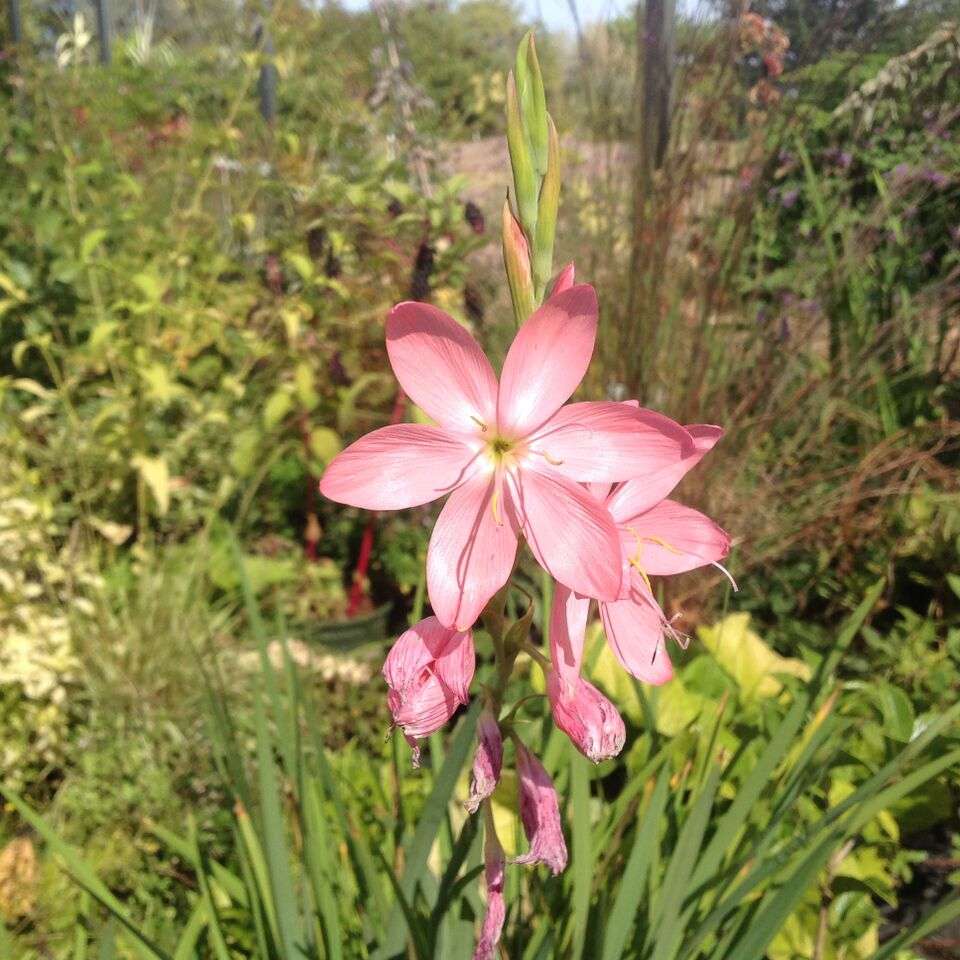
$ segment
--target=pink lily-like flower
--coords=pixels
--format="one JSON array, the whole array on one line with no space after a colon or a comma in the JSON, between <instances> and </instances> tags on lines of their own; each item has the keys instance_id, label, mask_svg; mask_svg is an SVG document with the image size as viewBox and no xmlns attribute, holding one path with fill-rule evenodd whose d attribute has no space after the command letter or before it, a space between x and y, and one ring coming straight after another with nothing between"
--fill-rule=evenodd
<instances>
[{"instance_id":1,"label":"pink lily-like flower","mask_svg":"<svg viewBox=\"0 0 960 960\"><path fill-rule=\"evenodd\" d=\"M594 686L581 676L584 640L589 603L577 603L575 594L567 589L564 603L554 603L551 613L550 634L551 662L547 676L547 690L556 726L564 732L581 753L596 763L617 755L622 750L626 736L623 720L613 704Z\"/></svg>"},{"instance_id":2,"label":"pink lily-like flower","mask_svg":"<svg viewBox=\"0 0 960 960\"><path fill-rule=\"evenodd\" d=\"M492 817L488 815L484 844L485 877L487 896L487 907L478 942L472 960L494 960L501 936L506 914L504 894L505 864L504 852L495 831Z\"/></svg>"},{"instance_id":3,"label":"pink lily-like flower","mask_svg":"<svg viewBox=\"0 0 960 960\"><path fill-rule=\"evenodd\" d=\"M488 706L481 712L477 725L477 746L472 771L470 795L465 805L469 813L475 813L481 802L491 796L500 778L503 755L503 748L501 732L496 717Z\"/></svg>"},{"instance_id":4,"label":"pink lily-like flower","mask_svg":"<svg viewBox=\"0 0 960 960\"><path fill-rule=\"evenodd\" d=\"M581 594L611 601L619 597L622 577L617 531L608 511L580 484L590 482L611 483L664 470L690 454L694 443L685 429L661 414L610 402L565 403L583 378L593 353L597 328L597 298L590 285L574 285L554 295L523 324L506 357L499 383L485 354L467 331L439 309L416 301L393 308L387 320L387 349L393 369L404 390L438 425L400 424L378 429L356 441L329 464L320 484L321 493L335 501L372 510L400 509L420 505L449 494L432 534L427 557L428 592L435 615L445 625L466 630L510 575L521 533L538 561L559 582Z\"/></svg>"},{"instance_id":5,"label":"pink lily-like flower","mask_svg":"<svg viewBox=\"0 0 960 960\"><path fill-rule=\"evenodd\" d=\"M460 632L446 628L433 616L421 621L401 635L390 650L383 666L383 674L389 687L388 702L395 725L401 728L414 753L413 760L415 767L419 762L419 740L442 728L451 718L459 706L467 704L475 667L474 643L470 631Z\"/></svg>"},{"instance_id":6,"label":"pink lily-like flower","mask_svg":"<svg viewBox=\"0 0 960 960\"><path fill-rule=\"evenodd\" d=\"M719 426L695 425L687 428L695 443L695 450L682 460L640 480L628 481L611 490L611 485L591 484L591 492L606 506L617 525L624 573L620 595L614 601L600 600L599 607L607 642L624 668L638 679L658 686L672 678L673 668L663 640L667 637L686 642L663 613L651 590L649 575L672 575L707 565L717 565L729 552L730 540L727 534L703 513L664 498L687 472L709 451L723 433ZM579 666L582 661L584 637L590 600L559 583L554 594L550 635L554 661Z\"/></svg>"},{"instance_id":7,"label":"pink lily-like flower","mask_svg":"<svg viewBox=\"0 0 960 960\"><path fill-rule=\"evenodd\" d=\"M531 753L519 739L515 737L521 823L530 846L527 853L513 860L517 864L545 863L556 876L564 870L567 862L567 849L563 833L557 794L551 779L539 759Z\"/></svg>"}]
</instances>

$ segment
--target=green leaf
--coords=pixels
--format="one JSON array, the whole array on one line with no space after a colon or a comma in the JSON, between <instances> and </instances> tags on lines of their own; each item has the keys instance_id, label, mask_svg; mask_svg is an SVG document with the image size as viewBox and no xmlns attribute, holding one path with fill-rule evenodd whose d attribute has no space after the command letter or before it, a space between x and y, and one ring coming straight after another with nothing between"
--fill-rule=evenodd
<instances>
[{"instance_id":1,"label":"green leaf","mask_svg":"<svg viewBox=\"0 0 960 960\"><path fill-rule=\"evenodd\" d=\"M593 861L590 798L590 762L576 751L571 744L570 749L570 770L572 825L572 890L571 905L573 936L572 959L577 960L582 956L586 937L593 872Z\"/></svg>"},{"instance_id":2,"label":"green leaf","mask_svg":"<svg viewBox=\"0 0 960 960\"><path fill-rule=\"evenodd\" d=\"M875 687L875 694L883 719L883 731L885 735L904 743L908 742L913 732L915 719L914 710L909 698L903 691L889 683L882 682Z\"/></svg>"},{"instance_id":3,"label":"green leaf","mask_svg":"<svg viewBox=\"0 0 960 960\"><path fill-rule=\"evenodd\" d=\"M670 771L665 767L660 773L646 810L639 818L640 822L631 851L622 875L614 904L607 918L604 938L602 960L620 960L624 955L635 917L639 915L641 901L649 888L648 875L653 859L654 848L658 842L668 795Z\"/></svg>"},{"instance_id":4,"label":"green leaf","mask_svg":"<svg viewBox=\"0 0 960 960\"><path fill-rule=\"evenodd\" d=\"M719 766L713 766L684 823L671 856L657 902L657 920L648 943L653 945L653 960L667 960L674 957L683 929L680 919L682 906L690 889L690 876L698 859L703 839L709 820L721 772Z\"/></svg>"},{"instance_id":5,"label":"green leaf","mask_svg":"<svg viewBox=\"0 0 960 960\"><path fill-rule=\"evenodd\" d=\"M438 831L445 818L447 807L472 745L477 718L482 704L480 699L476 698L467 714L462 718L453 737L444 763L438 774L432 791L422 811L413 837L405 847L405 870L398 886L407 901L411 900L427 868L428 857ZM383 946L376 956L384 960L392 957L404 948L404 913L399 903L392 912Z\"/></svg>"},{"instance_id":6,"label":"green leaf","mask_svg":"<svg viewBox=\"0 0 960 960\"><path fill-rule=\"evenodd\" d=\"M132 938L133 945L137 953L148 960L170 960L169 956L146 935L132 920L122 904L99 879L86 861L68 844L59 837L53 828L14 791L0 784L0 792L28 825L40 835L68 874L126 928Z\"/></svg>"},{"instance_id":7,"label":"green leaf","mask_svg":"<svg viewBox=\"0 0 960 960\"><path fill-rule=\"evenodd\" d=\"M80 246L79 259L83 262L87 262L90 258L92 254L100 245L107 235L107 230L100 228L92 230L85 234L81 241Z\"/></svg>"}]
</instances>

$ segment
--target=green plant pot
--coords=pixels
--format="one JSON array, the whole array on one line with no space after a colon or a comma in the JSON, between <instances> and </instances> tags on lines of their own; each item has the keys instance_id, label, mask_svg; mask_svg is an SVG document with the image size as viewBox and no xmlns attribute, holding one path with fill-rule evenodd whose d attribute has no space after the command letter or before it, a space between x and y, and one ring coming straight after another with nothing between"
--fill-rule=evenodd
<instances>
[{"instance_id":1,"label":"green plant pot","mask_svg":"<svg viewBox=\"0 0 960 960\"><path fill-rule=\"evenodd\" d=\"M382 643L387 635L387 626L392 604L388 602L380 606L368 614L349 619L325 622L313 625L304 631L303 637L306 642L334 651L345 652L354 652L361 648Z\"/></svg>"}]
</instances>

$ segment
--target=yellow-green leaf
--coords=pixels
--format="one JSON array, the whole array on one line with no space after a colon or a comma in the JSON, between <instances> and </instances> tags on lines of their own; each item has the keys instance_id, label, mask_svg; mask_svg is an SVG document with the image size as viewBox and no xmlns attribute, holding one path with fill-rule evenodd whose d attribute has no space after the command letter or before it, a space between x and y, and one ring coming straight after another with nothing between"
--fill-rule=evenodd
<instances>
[{"instance_id":1,"label":"yellow-green leaf","mask_svg":"<svg viewBox=\"0 0 960 960\"><path fill-rule=\"evenodd\" d=\"M318 427L311 430L309 443L312 455L322 462L327 463L335 457L342 449L342 442L338 434L332 429L325 427Z\"/></svg>"},{"instance_id":2,"label":"yellow-green leaf","mask_svg":"<svg viewBox=\"0 0 960 960\"><path fill-rule=\"evenodd\" d=\"M788 674L805 680L810 679L810 667L799 659L782 657L774 651L749 627L750 617L749 613L734 613L727 616L716 625L699 627L697 631L700 640L721 666L736 682L744 699L774 697L782 691L782 684L777 678L776 674Z\"/></svg>"},{"instance_id":3,"label":"yellow-green leaf","mask_svg":"<svg viewBox=\"0 0 960 960\"><path fill-rule=\"evenodd\" d=\"M137 469L153 496L160 516L165 515L169 507L170 481L168 465L163 457L150 457L138 455L132 458L132 465Z\"/></svg>"},{"instance_id":4,"label":"yellow-green leaf","mask_svg":"<svg viewBox=\"0 0 960 960\"><path fill-rule=\"evenodd\" d=\"M293 402L292 396L286 390L282 389L274 392L266 401L263 411L264 424L269 429L273 429L285 418L292 408Z\"/></svg>"},{"instance_id":5,"label":"yellow-green leaf","mask_svg":"<svg viewBox=\"0 0 960 960\"><path fill-rule=\"evenodd\" d=\"M89 231L83 238L80 244L80 260L86 262L107 236L107 231L103 229L100 228Z\"/></svg>"}]
</instances>

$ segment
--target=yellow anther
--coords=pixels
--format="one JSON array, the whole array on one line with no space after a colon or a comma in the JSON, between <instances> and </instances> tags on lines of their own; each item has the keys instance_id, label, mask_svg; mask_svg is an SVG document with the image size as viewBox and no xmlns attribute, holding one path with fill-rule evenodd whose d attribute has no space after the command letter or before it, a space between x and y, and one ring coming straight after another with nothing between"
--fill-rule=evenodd
<instances>
[{"instance_id":1,"label":"yellow anther","mask_svg":"<svg viewBox=\"0 0 960 960\"><path fill-rule=\"evenodd\" d=\"M550 464L556 466L562 465L564 461L553 457L547 452L543 450L529 450L530 453L541 456Z\"/></svg>"}]
</instances>

